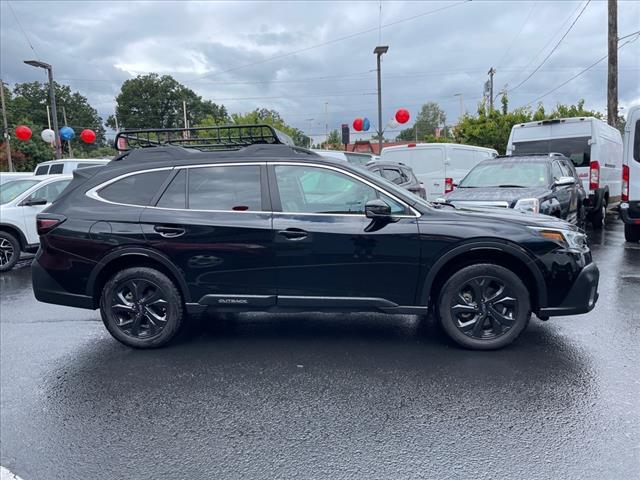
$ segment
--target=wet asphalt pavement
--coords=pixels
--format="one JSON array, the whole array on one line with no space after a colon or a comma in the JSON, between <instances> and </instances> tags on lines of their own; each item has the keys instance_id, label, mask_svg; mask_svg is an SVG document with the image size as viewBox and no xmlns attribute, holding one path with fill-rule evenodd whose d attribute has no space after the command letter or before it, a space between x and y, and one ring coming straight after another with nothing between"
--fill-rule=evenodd
<instances>
[{"instance_id":1,"label":"wet asphalt pavement","mask_svg":"<svg viewBox=\"0 0 640 480\"><path fill-rule=\"evenodd\" d=\"M36 303L31 292L29 262L24 260L16 271L0 276L0 463L25 479L214 478L383 478L486 479L523 478L638 479L640 461L640 245L625 244L620 221L611 219L605 232L591 234L594 257L601 271L600 299L595 310L588 315L532 321L527 331L511 346L498 352L473 352L460 349L447 340L430 319L366 314L238 315L195 321L174 345L157 351L134 351L110 338L95 312Z\"/></svg>"}]
</instances>

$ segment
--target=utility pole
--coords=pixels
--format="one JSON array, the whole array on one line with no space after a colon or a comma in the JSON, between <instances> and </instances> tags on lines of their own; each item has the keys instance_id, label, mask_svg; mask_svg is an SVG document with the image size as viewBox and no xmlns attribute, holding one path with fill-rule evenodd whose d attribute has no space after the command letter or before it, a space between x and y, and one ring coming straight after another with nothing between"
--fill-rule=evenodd
<instances>
[{"instance_id":1,"label":"utility pole","mask_svg":"<svg viewBox=\"0 0 640 480\"><path fill-rule=\"evenodd\" d=\"M608 0L608 73L607 100L608 124L615 127L617 123L618 115L618 52L617 13L617 0Z\"/></svg>"},{"instance_id":2,"label":"utility pole","mask_svg":"<svg viewBox=\"0 0 640 480\"><path fill-rule=\"evenodd\" d=\"M373 52L377 57L377 90L378 112L378 139L379 149L378 154L380 154L382 149L383 138L382 117L381 85L381 56L387 52L389 47L387 46L377 46Z\"/></svg>"},{"instance_id":3,"label":"utility pole","mask_svg":"<svg viewBox=\"0 0 640 480\"><path fill-rule=\"evenodd\" d=\"M457 93L453 95L459 97L460 107L460 120L461 120L465 113L464 102L464 97L462 93Z\"/></svg>"},{"instance_id":4,"label":"utility pole","mask_svg":"<svg viewBox=\"0 0 640 480\"><path fill-rule=\"evenodd\" d=\"M56 159L61 159L61 142L58 129L58 125L56 105L55 92L52 69L52 66L46 63L36 60L25 60L24 63L28 65L47 70L49 83L51 107L51 114L53 118L53 129L55 133L55 153Z\"/></svg>"},{"instance_id":5,"label":"utility pole","mask_svg":"<svg viewBox=\"0 0 640 480\"><path fill-rule=\"evenodd\" d=\"M493 78L495 73L497 72L495 70L492 66L488 72L489 78L489 100L490 110L491 112L494 108L494 99L493 94L494 88L494 82Z\"/></svg>"},{"instance_id":6,"label":"utility pole","mask_svg":"<svg viewBox=\"0 0 640 480\"><path fill-rule=\"evenodd\" d=\"M7 120L4 93L4 84L2 80L0 80L0 93L1 107L3 120L3 124L4 128L3 134L7 156L8 168L11 173L13 170L13 166L11 154L10 140L10 136L8 128L8 124Z\"/></svg>"}]
</instances>

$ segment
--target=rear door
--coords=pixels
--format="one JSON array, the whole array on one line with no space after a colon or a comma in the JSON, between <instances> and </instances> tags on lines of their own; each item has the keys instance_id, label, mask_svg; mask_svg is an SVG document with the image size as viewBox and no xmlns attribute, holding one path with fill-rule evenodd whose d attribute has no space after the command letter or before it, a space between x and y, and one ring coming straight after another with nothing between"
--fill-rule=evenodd
<instances>
[{"instance_id":1,"label":"rear door","mask_svg":"<svg viewBox=\"0 0 640 480\"><path fill-rule=\"evenodd\" d=\"M194 302L208 295L202 302L214 305L237 304L263 306L275 303L275 279L271 208L266 185L266 172L264 163L245 163L198 166L177 169L175 175L154 206L143 210L141 221L145 236L152 246L167 255L184 273Z\"/></svg>"},{"instance_id":2,"label":"rear door","mask_svg":"<svg viewBox=\"0 0 640 480\"><path fill-rule=\"evenodd\" d=\"M274 211L273 224L275 239L278 293L278 303L282 305L331 308L345 303L356 306L365 303L393 302L399 305L410 305L414 304L420 256L417 221L411 210L397 199L391 198L365 180L332 166L282 163L268 166ZM372 222L363 215L365 202L379 197L387 202L398 216L396 222L373 228Z\"/></svg>"}]
</instances>

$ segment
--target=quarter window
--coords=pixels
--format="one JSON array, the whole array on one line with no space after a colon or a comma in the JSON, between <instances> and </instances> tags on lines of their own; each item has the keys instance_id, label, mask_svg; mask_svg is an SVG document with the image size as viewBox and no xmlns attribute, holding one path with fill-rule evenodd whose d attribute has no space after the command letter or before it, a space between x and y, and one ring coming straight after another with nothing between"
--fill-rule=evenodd
<instances>
[{"instance_id":1,"label":"quarter window","mask_svg":"<svg viewBox=\"0 0 640 480\"><path fill-rule=\"evenodd\" d=\"M188 176L188 205L189 209L235 211L262 211L261 198L260 167L256 165L242 165L240 166L219 166L190 169Z\"/></svg>"},{"instance_id":2,"label":"quarter window","mask_svg":"<svg viewBox=\"0 0 640 480\"><path fill-rule=\"evenodd\" d=\"M162 195L157 205L158 207L167 208L183 209L186 208L186 184L187 170L181 169L171 182L171 183Z\"/></svg>"},{"instance_id":3,"label":"quarter window","mask_svg":"<svg viewBox=\"0 0 640 480\"><path fill-rule=\"evenodd\" d=\"M170 172L169 170L156 171L130 175L102 188L98 193L100 197L111 202L132 205L145 206L149 204Z\"/></svg>"},{"instance_id":4,"label":"quarter window","mask_svg":"<svg viewBox=\"0 0 640 480\"><path fill-rule=\"evenodd\" d=\"M385 195L379 194L377 190L345 174L328 169L316 167L279 165L275 167L276 179L283 212L300 213L354 214L363 214L365 205L369 201L380 197L391 206L393 213L404 214L406 207Z\"/></svg>"}]
</instances>

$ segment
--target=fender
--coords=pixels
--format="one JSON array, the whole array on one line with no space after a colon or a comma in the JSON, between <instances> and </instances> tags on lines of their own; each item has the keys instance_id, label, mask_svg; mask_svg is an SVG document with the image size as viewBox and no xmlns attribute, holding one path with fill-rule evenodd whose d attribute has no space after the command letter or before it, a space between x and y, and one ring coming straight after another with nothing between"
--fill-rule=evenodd
<instances>
[{"instance_id":1,"label":"fender","mask_svg":"<svg viewBox=\"0 0 640 480\"><path fill-rule=\"evenodd\" d=\"M25 248L29 245L24 234L20 228L16 225L4 222L0 222L0 230L10 231L13 232L13 231L17 232L18 241L20 242L21 248Z\"/></svg>"},{"instance_id":2,"label":"fender","mask_svg":"<svg viewBox=\"0 0 640 480\"><path fill-rule=\"evenodd\" d=\"M424 281L421 292L419 292L418 305L428 305L431 289L436 276L449 261L462 254L475 250L496 250L514 256L523 262L534 278L538 292L538 304L540 308L547 306L547 291L543 276L534 261L523 248L509 241L500 239L492 239L488 240L478 239L470 240L450 250L439 258L431 267Z\"/></svg>"},{"instance_id":3,"label":"fender","mask_svg":"<svg viewBox=\"0 0 640 480\"><path fill-rule=\"evenodd\" d=\"M101 271L113 261L121 259L124 256L134 256L146 258L156 261L161 264L171 272L178 282L178 286L183 296L185 303L191 302L191 298L189 290L183 274L170 260L167 256L156 250L149 248L132 246L119 248L112 251L100 260L93 269L88 279L86 292L89 296L93 297L95 283Z\"/></svg>"},{"instance_id":4,"label":"fender","mask_svg":"<svg viewBox=\"0 0 640 480\"><path fill-rule=\"evenodd\" d=\"M540 207L540 213L548 215L560 217L561 210L561 206L559 202L556 197L551 197L541 203Z\"/></svg>"}]
</instances>

